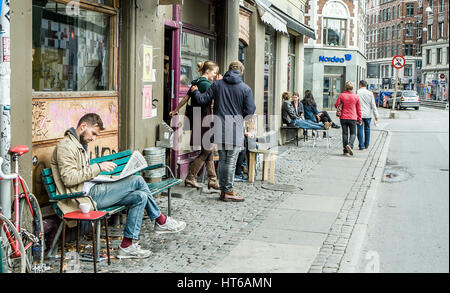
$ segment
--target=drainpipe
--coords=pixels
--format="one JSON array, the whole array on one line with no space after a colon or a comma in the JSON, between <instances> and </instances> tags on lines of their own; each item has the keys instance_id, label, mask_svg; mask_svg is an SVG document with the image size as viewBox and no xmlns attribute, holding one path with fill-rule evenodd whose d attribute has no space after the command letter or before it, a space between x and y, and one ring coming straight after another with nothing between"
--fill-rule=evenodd
<instances>
[{"instance_id":1,"label":"drainpipe","mask_svg":"<svg viewBox=\"0 0 450 293\"><path fill-rule=\"evenodd\" d=\"M8 153L11 142L10 100L10 81L11 77L10 54L10 0L0 0L0 84L0 155L4 160L3 165L0 166L5 174L9 174L11 169L10 157ZM0 205L2 208L4 215L9 218L11 217L11 181L0 180Z\"/></svg>"}]
</instances>

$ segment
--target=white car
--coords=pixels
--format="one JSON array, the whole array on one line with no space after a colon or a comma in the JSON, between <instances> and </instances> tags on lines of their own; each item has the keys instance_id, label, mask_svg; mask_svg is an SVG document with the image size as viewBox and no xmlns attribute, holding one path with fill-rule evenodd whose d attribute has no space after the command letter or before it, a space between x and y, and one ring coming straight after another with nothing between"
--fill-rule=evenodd
<instances>
[{"instance_id":1,"label":"white car","mask_svg":"<svg viewBox=\"0 0 450 293\"><path fill-rule=\"evenodd\" d=\"M398 110L402 109L411 108L415 108L415 110L419 110L420 104L420 98L416 91L406 90L402 91L397 91L396 106ZM388 108L392 108L394 98L392 94L388 99L387 102L387 106Z\"/></svg>"}]
</instances>

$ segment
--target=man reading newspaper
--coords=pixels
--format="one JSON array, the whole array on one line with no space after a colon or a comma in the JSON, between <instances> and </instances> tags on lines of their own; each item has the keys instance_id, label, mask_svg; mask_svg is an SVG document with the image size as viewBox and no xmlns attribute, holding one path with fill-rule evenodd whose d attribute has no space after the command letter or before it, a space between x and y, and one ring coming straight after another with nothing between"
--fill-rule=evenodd
<instances>
[{"instance_id":1,"label":"man reading newspaper","mask_svg":"<svg viewBox=\"0 0 450 293\"><path fill-rule=\"evenodd\" d=\"M128 176L136 171L128 170L120 180L115 178L113 182L98 183L91 181L103 171L112 172L116 166L112 161L89 165L87 149L88 144L94 141L104 127L101 118L96 113L88 113L81 118L76 129L72 128L66 131L63 139L59 142L54 151L50 162L57 189L57 194L63 194L83 191L91 197L98 209L119 205L124 205L129 207L122 243L119 247L118 258L146 258L150 256L150 251L142 249L134 240L138 240L142 223L144 211L146 211L150 219L155 222L155 232L160 233L176 233L185 229L186 223L163 215L153 198L147 184L141 176ZM78 210L79 203L86 202L87 198L58 201L59 208L65 213Z\"/></svg>"}]
</instances>

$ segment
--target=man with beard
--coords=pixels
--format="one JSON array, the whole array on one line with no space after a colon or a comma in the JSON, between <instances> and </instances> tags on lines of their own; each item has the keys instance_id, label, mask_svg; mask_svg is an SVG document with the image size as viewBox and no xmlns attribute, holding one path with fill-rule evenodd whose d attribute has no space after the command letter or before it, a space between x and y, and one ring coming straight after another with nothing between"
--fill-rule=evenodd
<instances>
[{"instance_id":1,"label":"man with beard","mask_svg":"<svg viewBox=\"0 0 450 293\"><path fill-rule=\"evenodd\" d=\"M103 209L118 205L124 205L129 207L127 220L124 230L124 236L121 244L118 249L118 258L146 258L150 256L150 251L142 249L134 240L138 240L144 213L146 211L150 219L155 222L155 233L176 233L181 231L186 227L185 223L163 215L153 198L147 184L141 176L130 176L115 182L94 184L91 180L103 171L112 172L116 166L112 161L89 165L88 144L94 141L99 134L104 128L100 116L94 113L88 113L81 118L76 129L72 128L66 131L63 139L59 142L54 151L50 163L58 194L64 194L78 192L84 192L92 198L97 209ZM79 210L79 204L83 202L91 203L88 198L79 198L59 201L58 206L64 214L72 211Z\"/></svg>"}]
</instances>

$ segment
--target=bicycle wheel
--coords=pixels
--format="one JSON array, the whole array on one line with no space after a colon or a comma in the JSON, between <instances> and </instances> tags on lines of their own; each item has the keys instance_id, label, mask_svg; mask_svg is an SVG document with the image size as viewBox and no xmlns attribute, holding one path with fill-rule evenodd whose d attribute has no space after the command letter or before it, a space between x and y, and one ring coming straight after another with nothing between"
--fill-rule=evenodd
<instances>
[{"instance_id":1,"label":"bicycle wheel","mask_svg":"<svg viewBox=\"0 0 450 293\"><path fill-rule=\"evenodd\" d=\"M25 250L21 238L21 236L16 229L9 219L7 219L4 215L0 214L0 239L1 261L0 265L4 273L25 273L26 269L26 261ZM11 243L15 243L16 248L12 248ZM16 257L19 252L20 256Z\"/></svg>"},{"instance_id":2,"label":"bicycle wheel","mask_svg":"<svg viewBox=\"0 0 450 293\"><path fill-rule=\"evenodd\" d=\"M44 232L42 216L38 201L33 194L29 193L28 195L29 201L24 197L20 198L19 211L19 225L23 244L26 251L27 269L30 272L36 271L35 268L42 265L44 261L45 244L44 239Z\"/></svg>"}]
</instances>

